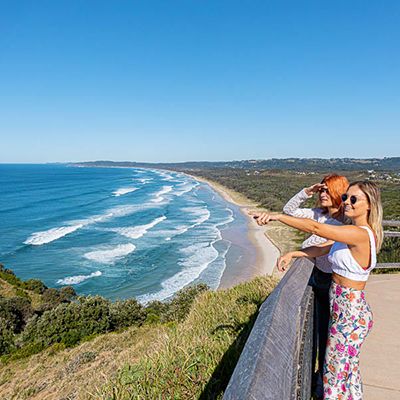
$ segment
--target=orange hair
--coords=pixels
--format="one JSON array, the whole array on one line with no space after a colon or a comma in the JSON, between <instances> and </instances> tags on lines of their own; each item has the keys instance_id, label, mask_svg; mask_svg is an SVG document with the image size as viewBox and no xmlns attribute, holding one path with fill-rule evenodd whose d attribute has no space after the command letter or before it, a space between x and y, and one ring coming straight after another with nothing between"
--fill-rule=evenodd
<instances>
[{"instance_id":1,"label":"orange hair","mask_svg":"<svg viewBox=\"0 0 400 400\"><path fill-rule=\"evenodd\" d=\"M342 194L346 193L347 189L349 186L349 182L345 176L334 174L329 174L324 177L321 182L325 184L328 188L330 197L331 197L332 203L334 207L340 209L342 202L341 198Z\"/></svg>"}]
</instances>

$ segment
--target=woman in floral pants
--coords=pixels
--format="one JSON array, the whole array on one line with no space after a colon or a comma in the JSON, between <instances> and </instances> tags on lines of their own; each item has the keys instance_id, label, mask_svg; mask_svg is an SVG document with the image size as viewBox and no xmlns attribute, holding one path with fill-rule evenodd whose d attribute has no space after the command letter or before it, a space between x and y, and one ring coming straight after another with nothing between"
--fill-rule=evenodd
<instances>
[{"instance_id":1,"label":"woman in floral pants","mask_svg":"<svg viewBox=\"0 0 400 400\"><path fill-rule=\"evenodd\" d=\"M331 312L323 378L325 400L362 400L362 385L359 367L359 355L361 346L373 325L372 313L366 301L364 289L370 273L376 264L376 254L379 250L383 241L382 218L383 214L379 190L376 185L368 181L361 181L350 184L342 198L345 216L351 219L352 225L337 226L320 223L310 219L297 218L281 214L273 215L266 213L249 213L256 218L259 225L263 225L272 220L279 221L305 232L315 234L328 240L325 244L285 254L278 261L278 268L283 272L293 257L309 257L313 258L328 254L328 258L332 265L333 274L330 290L330 308Z\"/></svg>"},{"instance_id":2,"label":"woman in floral pants","mask_svg":"<svg viewBox=\"0 0 400 400\"><path fill-rule=\"evenodd\" d=\"M373 323L373 317L370 308L365 299L365 292L362 290L355 290L351 288L344 287L333 282L330 289L331 316L324 369L324 378L325 398L336 399L340 400L345 399L353 400L362 398L362 386L359 365L359 354L361 346L372 327Z\"/></svg>"}]
</instances>

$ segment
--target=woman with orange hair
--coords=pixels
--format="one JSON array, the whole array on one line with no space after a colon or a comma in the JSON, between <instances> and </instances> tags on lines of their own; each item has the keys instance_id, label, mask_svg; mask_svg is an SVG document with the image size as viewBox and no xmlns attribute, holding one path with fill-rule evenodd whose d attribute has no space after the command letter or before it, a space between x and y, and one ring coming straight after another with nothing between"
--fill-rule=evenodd
<instances>
[{"instance_id":1,"label":"woman with orange hair","mask_svg":"<svg viewBox=\"0 0 400 400\"><path fill-rule=\"evenodd\" d=\"M335 226L331 224L321 223L309 218L298 218L282 214L273 215L263 212L250 212L260 226L272 221L278 221L304 232L315 234L328 240L320 246L312 246L302 250L288 253L278 260L279 269L285 269L292 258L305 257L317 258L327 254L332 265L332 281L329 294L331 312L326 353L323 368L323 395L325 400L362 400L363 392L359 364L360 349L373 325L373 315L365 297L365 287L370 273L376 265L376 257L381 247L383 239L382 217L383 213L380 192L377 185L369 181L358 181L350 184L342 198L345 216L351 220L351 225Z\"/></svg>"},{"instance_id":2,"label":"woman with orange hair","mask_svg":"<svg viewBox=\"0 0 400 400\"><path fill-rule=\"evenodd\" d=\"M309 218L321 223L340 225L346 222L341 195L346 192L349 183L346 177L335 174L329 174L324 177L321 182L304 189L291 198L283 208L284 213L291 216L301 218ZM332 267L327 255L315 258L315 265L310 279L310 283L313 287L315 298L314 336L316 339L313 354L313 366L315 365L316 359L316 350L318 347L318 371L314 377L313 382L317 398L322 398L323 393L322 374L322 368L324 360L328 335L330 314L329 295L329 290L332 279ZM328 240L313 234L302 243L302 249L323 244ZM300 208L303 203L318 192L317 206L314 208Z\"/></svg>"}]
</instances>

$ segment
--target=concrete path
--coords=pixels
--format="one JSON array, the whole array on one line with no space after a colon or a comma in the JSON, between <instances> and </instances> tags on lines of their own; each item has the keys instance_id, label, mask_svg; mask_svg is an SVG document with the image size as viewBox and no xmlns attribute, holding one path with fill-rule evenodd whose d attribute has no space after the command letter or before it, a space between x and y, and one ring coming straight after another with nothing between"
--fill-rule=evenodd
<instances>
[{"instance_id":1,"label":"concrete path","mask_svg":"<svg viewBox=\"0 0 400 400\"><path fill-rule=\"evenodd\" d=\"M400 274L386 274L384 275L372 275L367 283L366 292L366 297L372 309L374 317L374 327L362 347L360 363L362 377L364 385L364 400L400 400Z\"/></svg>"}]
</instances>

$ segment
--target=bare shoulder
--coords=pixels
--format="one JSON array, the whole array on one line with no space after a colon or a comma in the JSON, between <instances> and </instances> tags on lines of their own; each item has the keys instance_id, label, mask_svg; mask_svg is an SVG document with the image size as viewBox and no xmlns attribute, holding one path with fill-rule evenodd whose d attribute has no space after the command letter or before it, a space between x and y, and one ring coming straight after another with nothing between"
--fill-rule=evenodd
<instances>
[{"instance_id":1,"label":"bare shoulder","mask_svg":"<svg viewBox=\"0 0 400 400\"><path fill-rule=\"evenodd\" d=\"M355 246L360 245L364 245L368 243L369 243L369 235L368 230L362 227L353 225L343 225L340 227L353 237L354 243Z\"/></svg>"}]
</instances>

